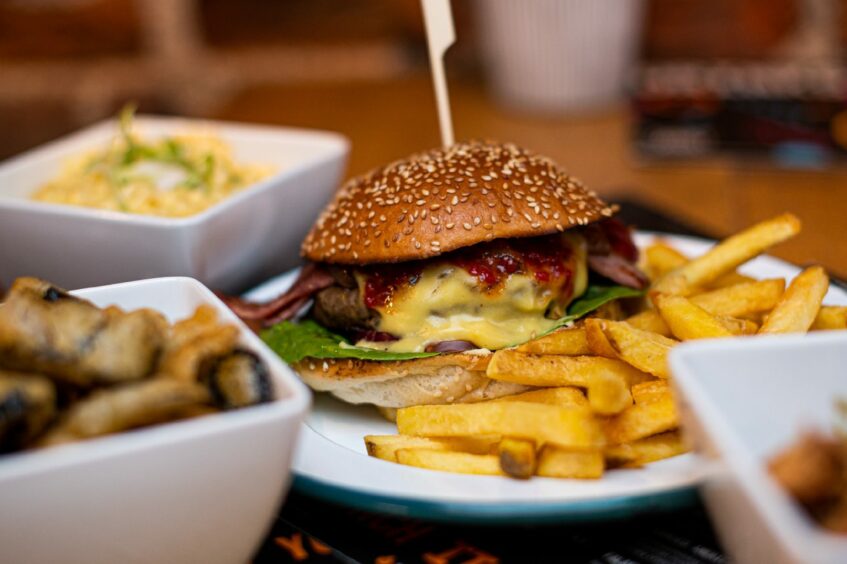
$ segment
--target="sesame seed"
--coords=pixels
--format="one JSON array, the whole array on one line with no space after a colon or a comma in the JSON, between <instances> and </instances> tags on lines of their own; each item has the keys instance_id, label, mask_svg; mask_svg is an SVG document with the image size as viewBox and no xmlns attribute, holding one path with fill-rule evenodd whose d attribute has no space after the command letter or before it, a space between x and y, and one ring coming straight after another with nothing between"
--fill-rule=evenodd
<instances>
[{"instance_id":1,"label":"sesame seed","mask_svg":"<svg viewBox=\"0 0 847 564\"><path fill-rule=\"evenodd\" d=\"M461 225L463 225L464 229L469 230L473 229L472 228L472 225L469 223L465 222Z\"/></svg>"}]
</instances>

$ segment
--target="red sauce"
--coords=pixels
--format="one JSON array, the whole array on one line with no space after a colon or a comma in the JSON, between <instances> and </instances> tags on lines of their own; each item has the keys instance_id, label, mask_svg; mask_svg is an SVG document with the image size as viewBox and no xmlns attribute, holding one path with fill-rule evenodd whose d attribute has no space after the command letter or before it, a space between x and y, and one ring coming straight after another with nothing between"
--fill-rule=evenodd
<instances>
[{"instance_id":1,"label":"red sauce","mask_svg":"<svg viewBox=\"0 0 847 564\"><path fill-rule=\"evenodd\" d=\"M404 287L416 284L424 267L433 262L447 263L460 267L478 280L485 292L497 292L509 276L516 273L531 274L539 284L552 286L558 290L570 292L572 273L570 261L573 252L567 241L559 235L549 236L523 239L501 240L475 245L426 261L419 261L368 268L365 272L367 276L364 291L364 302L369 308L383 307L389 304L394 293Z\"/></svg>"},{"instance_id":2,"label":"red sauce","mask_svg":"<svg viewBox=\"0 0 847 564\"><path fill-rule=\"evenodd\" d=\"M364 302L367 307L372 308L383 307L389 304L395 292L406 286L416 284L425 265L425 261L415 261L406 263L383 265L367 268L364 292Z\"/></svg>"}]
</instances>

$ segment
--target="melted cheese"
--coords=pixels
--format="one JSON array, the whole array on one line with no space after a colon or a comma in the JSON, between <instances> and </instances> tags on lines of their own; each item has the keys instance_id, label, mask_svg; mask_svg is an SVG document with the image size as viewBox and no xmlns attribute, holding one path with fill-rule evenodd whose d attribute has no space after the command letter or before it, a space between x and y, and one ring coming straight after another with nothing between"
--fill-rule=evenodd
<instances>
[{"instance_id":1,"label":"melted cheese","mask_svg":"<svg viewBox=\"0 0 847 564\"><path fill-rule=\"evenodd\" d=\"M402 290L388 306L378 309L381 315L378 330L400 336L400 340L389 342L360 342L359 345L397 352L422 352L428 344L450 340L470 341L479 347L495 350L530 339L550 329L556 320L546 318L545 314L555 296L552 290L536 283L531 275L512 274L497 292L481 291L476 279L461 268L443 263L426 267L417 283ZM582 295L587 284L587 273L584 242L573 241L574 254L571 264L573 271L573 296Z\"/></svg>"}]
</instances>

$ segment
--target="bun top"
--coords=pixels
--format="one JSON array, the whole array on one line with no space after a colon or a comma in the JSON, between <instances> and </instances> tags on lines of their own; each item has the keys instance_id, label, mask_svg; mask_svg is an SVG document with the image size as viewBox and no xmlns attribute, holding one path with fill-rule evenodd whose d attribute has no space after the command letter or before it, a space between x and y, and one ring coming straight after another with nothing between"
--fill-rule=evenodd
<instances>
[{"instance_id":1,"label":"bun top","mask_svg":"<svg viewBox=\"0 0 847 564\"><path fill-rule=\"evenodd\" d=\"M301 253L311 261L355 265L423 259L492 239L539 236L586 224L612 215L616 211L579 182L562 171L548 158L531 153L515 145L473 141L458 143L446 150L435 149L400 160L349 181L341 188L335 199L323 212L303 243Z\"/></svg>"}]
</instances>

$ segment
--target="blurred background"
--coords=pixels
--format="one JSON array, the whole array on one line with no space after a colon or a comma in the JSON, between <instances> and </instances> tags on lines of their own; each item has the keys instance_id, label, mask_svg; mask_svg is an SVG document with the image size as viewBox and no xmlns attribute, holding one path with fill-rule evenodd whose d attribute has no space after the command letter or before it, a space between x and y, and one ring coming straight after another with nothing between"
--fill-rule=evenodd
<instances>
[{"instance_id":1,"label":"blurred background","mask_svg":"<svg viewBox=\"0 0 847 564\"><path fill-rule=\"evenodd\" d=\"M758 220L789 209L806 221L803 235L775 252L799 264L818 262L847 278L847 246L842 242L847 204L847 66L847 0L452 0L458 41L446 56L456 138L482 137L513 141L551 156L607 198L646 204L712 236L720 237ZM342 132L353 141L349 175L440 143L419 0L0 0L0 158L5 158L115 113L127 100L136 100L142 112L330 129Z\"/></svg>"}]
</instances>

